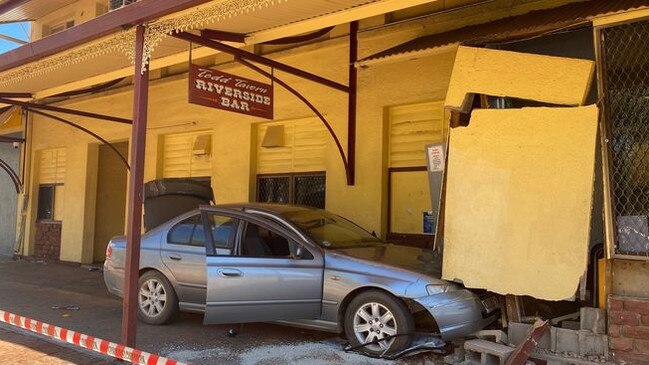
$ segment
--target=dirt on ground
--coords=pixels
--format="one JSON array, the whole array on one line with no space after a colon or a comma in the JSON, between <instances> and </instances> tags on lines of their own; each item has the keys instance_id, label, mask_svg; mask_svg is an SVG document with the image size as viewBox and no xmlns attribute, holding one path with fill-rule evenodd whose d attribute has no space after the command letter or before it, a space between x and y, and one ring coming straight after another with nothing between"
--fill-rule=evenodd
<instances>
[{"instance_id":1,"label":"dirt on ground","mask_svg":"<svg viewBox=\"0 0 649 365\"><path fill-rule=\"evenodd\" d=\"M138 323L137 338L137 347L142 350L194 364L238 364L242 365L323 364L396 364L400 365L421 364L441 364L440 357L432 354L416 356L398 361L380 360L342 351L345 341L337 336L327 333L264 323L256 323L241 325L202 325L202 315L182 314L171 325L155 326ZM119 342L121 323L121 299L109 294L104 285L101 271L92 268L67 265L58 263L0 260L0 309L114 342ZM233 337L227 336L230 328L235 328L239 334ZM75 306L79 309L51 309L56 306L60 307ZM0 332L0 342L4 341Z\"/></svg>"}]
</instances>

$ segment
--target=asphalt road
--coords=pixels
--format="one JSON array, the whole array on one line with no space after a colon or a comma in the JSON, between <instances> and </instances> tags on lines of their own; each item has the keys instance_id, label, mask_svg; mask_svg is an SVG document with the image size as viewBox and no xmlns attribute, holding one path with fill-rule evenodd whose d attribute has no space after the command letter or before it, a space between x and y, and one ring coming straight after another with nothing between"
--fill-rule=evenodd
<instances>
[{"instance_id":1,"label":"asphalt road","mask_svg":"<svg viewBox=\"0 0 649 365\"><path fill-rule=\"evenodd\" d=\"M202 315L182 314L174 323L164 326L154 326L138 323L137 348L149 352L196 364L215 364L268 365L295 364L436 364L442 362L436 355L422 355L397 362L371 359L361 355L345 353L341 350L345 341L332 334L277 325L260 323L240 325L202 325ZM119 342L121 318L121 299L111 295L106 291L100 271L54 263L0 260L0 309L115 342ZM52 306L78 306L80 310L54 310ZM236 328L240 333L234 337L226 336L229 328Z\"/></svg>"}]
</instances>

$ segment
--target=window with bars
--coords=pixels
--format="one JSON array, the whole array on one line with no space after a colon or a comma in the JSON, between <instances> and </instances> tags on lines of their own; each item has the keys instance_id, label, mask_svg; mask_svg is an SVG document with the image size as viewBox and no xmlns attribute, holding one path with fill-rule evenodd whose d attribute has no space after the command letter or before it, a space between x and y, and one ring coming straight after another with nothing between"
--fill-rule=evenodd
<instances>
[{"instance_id":1,"label":"window with bars","mask_svg":"<svg viewBox=\"0 0 649 365\"><path fill-rule=\"evenodd\" d=\"M616 254L628 255L647 258L649 254L649 74L649 60L646 55L649 54L649 21L645 20L600 29L601 60L604 91L605 129L607 140L608 163L612 218L608 217L615 226L616 236L615 248Z\"/></svg>"},{"instance_id":2,"label":"window with bars","mask_svg":"<svg viewBox=\"0 0 649 365\"><path fill-rule=\"evenodd\" d=\"M257 201L261 202L285 204L292 204L310 206L324 209L325 205L326 187L326 176L324 172L316 173L285 174L263 175L258 175L257 180Z\"/></svg>"}]
</instances>

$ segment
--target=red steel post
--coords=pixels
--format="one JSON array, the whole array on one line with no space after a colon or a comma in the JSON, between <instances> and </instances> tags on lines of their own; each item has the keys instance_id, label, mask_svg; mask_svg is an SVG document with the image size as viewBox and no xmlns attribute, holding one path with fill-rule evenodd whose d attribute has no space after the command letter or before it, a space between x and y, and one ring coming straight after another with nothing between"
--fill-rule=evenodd
<instances>
[{"instance_id":1,"label":"red steel post","mask_svg":"<svg viewBox=\"0 0 649 365\"><path fill-rule=\"evenodd\" d=\"M141 233L145 151L149 76L148 71L142 68L143 60L145 25L138 25L136 29L136 38L135 45L136 49L134 81L133 114L133 122L131 144L131 169L129 179L129 197L127 207L126 264L121 333L122 344L135 348L136 342L136 330L138 299L138 289Z\"/></svg>"},{"instance_id":2,"label":"red steel post","mask_svg":"<svg viewBox=\"0 0 649 365\"><path fill-rule=\"evenodd\" d=\"M356 143L356 126L357 104L357 71L355 63L358 61L358 31L359 25L357 20L350 23L349 46L349 75L348 112L348 137L347 160L347 185L355 185L355 165Z\"/></svg>"}]
</instances>

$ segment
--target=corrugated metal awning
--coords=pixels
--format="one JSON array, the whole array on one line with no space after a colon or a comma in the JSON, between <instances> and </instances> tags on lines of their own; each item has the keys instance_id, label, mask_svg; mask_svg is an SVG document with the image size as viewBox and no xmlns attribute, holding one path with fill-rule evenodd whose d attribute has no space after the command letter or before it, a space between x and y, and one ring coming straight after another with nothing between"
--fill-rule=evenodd
<instances>
[{"instance_id":1,"label":"corrugated metal awning","mask_svg":"<svg viewBox=\"0 0 649 365\"><path fill-rule=\"evenodd\" d=\"M0 23L9 23L36 20L54 11L77 1L78 0L31 0L27 1L5 0L0 0Z\"/></svg>"},{"instance_id":2,"label":"corrugated metal awning","mask_svg":"<svg viewBox=\"0 0 649 365\"><path fill-rule=\"evenodd\" d=\"M617 1L603 0L590 0L545 10L534 11L523 15L501 19L488 23L470 26L442 33L423 36L386 50L367 57L357 62L357 66L365 66L381 62L406 58L418 57L438 51L443 48L460 44L469 45L482 45L492 43L522 39L559 30L564 30L589 25L594 17L649 7L649 0L621 0Z\"/></svg>"},{"instance_id":3,"label":"corrugated metal awning","mask_svg":"<svg viewBox=\"0 0 649 365\"><path fill-rule=\"evenodd\" d=\"M206 28L245 35L246 46L267 41L309 32L384 13L440 0L216 0L206 0L195 6L159 17L155 20L147 22L146 55L151 57L150 69L156 69L184 62L188 59L188 44L168 35L178 30L198 30ZM117 23L113 18L120 12L136 17L126 9L147 6L148 10L156 0L141 0L137 3L108 13L50 36L32 42L0 55L0 88L5 92L29 92L41 98L72 90L99 84L110 80L132 75L133 69L131 61L133 49L134 29L112 28L92 38L84 37L81 31L88 29L97 24L103 25ZM193 51L195 57L207 57L219 52L197 46ZM5 1L30 3L46 0L0 0L0 12ZM66 39L84 41L70 42Z\"/></svg>"}]
</instances>

